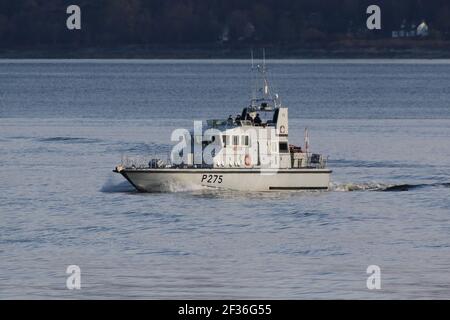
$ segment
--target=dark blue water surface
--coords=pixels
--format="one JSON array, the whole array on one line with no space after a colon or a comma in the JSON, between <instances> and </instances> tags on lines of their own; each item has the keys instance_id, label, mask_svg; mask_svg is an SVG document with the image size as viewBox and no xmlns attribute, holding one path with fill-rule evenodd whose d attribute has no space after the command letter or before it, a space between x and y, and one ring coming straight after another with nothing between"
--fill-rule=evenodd
<instances>
[{"instance_id":1,"label":"dark blue water surface","mask_svg":"<svg viewBox=\"0 0 450 320\"><path fill-rule=\"evenodd\" d=\"M158 194L138 194L112 170L124 155L149 155L167 152L171 148L170 135L175 128L192 128L193 120L220 118L239 113L251 95L251 79L248 61L4 61L0 62L0 274L0 298L352 298L450 298L450 61L269 61L270 79L290 113L290 141L301 145L305 126L309 128L312 149L329 155L329 164L333 171L331 192L244 193L208 190L180 190ZM66 290L66 268L73 263L81 268L82 290ZM382 289L373 291L366 288L367 266L376 264L381 268Z\"/></svg>"}]
</instances>

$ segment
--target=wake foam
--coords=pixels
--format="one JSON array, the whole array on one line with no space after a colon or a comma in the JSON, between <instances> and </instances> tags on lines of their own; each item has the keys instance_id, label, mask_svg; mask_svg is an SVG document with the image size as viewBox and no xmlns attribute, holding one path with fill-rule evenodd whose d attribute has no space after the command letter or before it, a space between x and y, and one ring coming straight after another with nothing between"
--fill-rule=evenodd
<instances>
[{"instance_id":1,"label":"wake foam","mask_svg":"<svg viewBox=\"0 0 450 320\"><path fill-rule=\"evenodd\" d=\"M148 193L173 192L188 192L212 189L204 186L189 184L183 184L172 182L167 182L166 184L154 186L154 188L147 190ZM137 193L138 191L127 181L118 181L117 178L110 176L101 188L100 191L106 193Z\"/></svg>"},{"instance_id":2,"label":"wake foam","mask_svg":"<svg viewBox=\"0 0 450 320\"><path fill-rule=\"evenodd\" d=\"M339 191L343 192L356 191L372 191L395 192L407 191L424 188L439 187L443 187L450 188L450 183L440 183L418 184L391 184L377 183L371 182L373 183L349 183L341 184L331 183L330 188L331 191Z\"/></svg>"},{"instance_id":3,"label":"wake foam","mask_svg":"<svg viewBox=\"0 0 450 320\"><path fill-rule=\"evenodd\" d=\"M168 182L163 185L162 185L157 189L153 192L189 192L202 190L209 189L209 188L200 185L190 184L183 184L172 182Z\"/></svg>"},{"instance_id":4,"label":"wake foam","mask_svg":"<svg viewBox=\"0 0 450 320\"><path fill-rule=\"evenodd\" d=\"M101 188L100 191L106 193L127 193L136 191L136 189L127 181L121 181L119 182L118 180L111 176L109 176L107 180Z\"/></svg>"}]
</instances>

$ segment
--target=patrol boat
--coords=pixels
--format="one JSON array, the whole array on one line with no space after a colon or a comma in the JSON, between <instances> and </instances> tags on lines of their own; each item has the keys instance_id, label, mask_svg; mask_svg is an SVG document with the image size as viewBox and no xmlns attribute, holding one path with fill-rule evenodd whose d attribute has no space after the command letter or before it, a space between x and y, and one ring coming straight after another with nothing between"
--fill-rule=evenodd
<instances>
[{"instance_id":1,"label":"patrol boat","mask_svg":"<svg viewBox=\"0 0 450 320\"><path fill-rule=\"evenodd\" d=\"M252 98L249 105L243 109L242 113L234 118L209 120L198 130L187 131L179 145L184 147L174 148L168 160L153 158L148 161L123 160L113 171L124 176L139 192L156 192L205 188L219 188L243 191L308 190L328 190L332 171L326 167L327 160L323 155L309 152L307 129L305 132L305 144L304 149L289 143L288 108L282 105L278 94L272 94L267 78L265 62L254 67L252 62L253 80L255 84Z\"/></svg>"}]
</instances>

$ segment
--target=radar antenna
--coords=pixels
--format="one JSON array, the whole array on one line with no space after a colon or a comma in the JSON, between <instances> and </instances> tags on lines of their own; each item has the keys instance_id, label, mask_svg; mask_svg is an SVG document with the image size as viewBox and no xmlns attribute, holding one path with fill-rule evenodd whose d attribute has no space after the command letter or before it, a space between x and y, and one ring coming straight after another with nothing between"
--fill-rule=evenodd
<instances>
[{"instance_id":1,"label":"radar antenna","mask_svg":"<svg viewBox=\"0 0 450 320\"><path fill-rule=\"evenodd\" d=\"M254 109L263 110L269 111L280 106L280 102L278 94L272 95L272 94L267 76L266 57L265 52L265 48L263 48L262 53L262 64L257 64L255 65L254 61L253 48L251 51L251 69L253 74L252 77L254 84L252 91L252 98L250 106ZM258 73L259 75L255 74Z\"/></svg>"}]
</instances>

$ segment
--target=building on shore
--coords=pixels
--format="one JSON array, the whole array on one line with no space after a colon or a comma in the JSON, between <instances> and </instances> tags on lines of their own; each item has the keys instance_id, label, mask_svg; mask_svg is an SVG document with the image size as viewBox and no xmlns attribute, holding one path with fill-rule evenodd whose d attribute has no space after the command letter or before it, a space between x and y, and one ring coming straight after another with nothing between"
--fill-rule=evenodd
<instances>
[{"instance_id":1,"label":"building on shore","mask_svg":"<svg viewBox=\"0 0 450 320\"><path fill-rule=\"evenodd\" d=\"M392 33L392 38L406 38L423 37L427 37L429 33L429 28L425 21L422 21L417 27L415 23L411 23L410 27L408 28L405 20L403 20L399 30L393 30Z\"/></svg>"}]
</instances>

